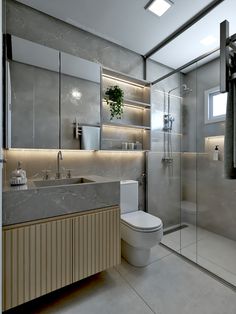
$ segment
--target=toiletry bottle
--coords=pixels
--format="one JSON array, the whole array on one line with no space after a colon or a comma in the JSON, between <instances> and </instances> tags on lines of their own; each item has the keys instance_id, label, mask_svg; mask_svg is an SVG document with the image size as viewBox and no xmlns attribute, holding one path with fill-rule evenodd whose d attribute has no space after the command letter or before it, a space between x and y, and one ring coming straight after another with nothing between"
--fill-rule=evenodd
<instances>
[{"instance_id":1,"label":"toiletry bottle","mask_svg":"<svg viewBox=\"0 0 236 314\"><path fill-rule=\"evenodd\" d=\"M214 161L218 161L219 159L219 147L218 149L219 145L216 145L213 153L213 159Z\"/></svg>"},{"instance_id":2,"label":"toiletry bottle","mask_svg":"<svg viewBox=\"0 0 236 314\"><path fill-rule=\"evenodd\" d=\"M126 142L122 142L122 150L127 150L128 148L128 143Z\"/></svg>"},{"instance_id":3,"label":"toiletry bottle","mask_svg":"<svg viewBox=\"0 0 236 314\"><path fill-rule=\"evenodd\" d=\"M135 145L135 149L138 150L142 150L142 144L138 141L136 141Z\"/></svg>"}]
</instances>

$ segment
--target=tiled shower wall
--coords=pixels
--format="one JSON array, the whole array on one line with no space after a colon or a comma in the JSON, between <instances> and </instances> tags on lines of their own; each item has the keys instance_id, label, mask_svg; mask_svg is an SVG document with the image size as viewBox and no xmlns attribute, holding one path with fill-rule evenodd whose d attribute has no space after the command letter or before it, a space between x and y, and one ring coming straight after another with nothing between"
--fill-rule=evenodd
<instances>
[{"instance_id":1,"label":"tiled shower wall","mask_svg":"<svg viewBox=\"0 0 236 314\"><path fill-rule=\"evenodd\" d=\"M182 170L183 178L183 200L197 204L197 224L201 227L226 237L236 240L236 213L235 209L236 195L236 180L225 179L224 174L224 133L225 122L205 124L204 119L204 91L212 88L218 86L220 81L219 66L219 60L217 59L187 74L184 79L185 83L191 87L194 91L183 99L183 135L183 151L184 149ZM220 161L213 161L213 152L215 145L219 145L220 153Z\"/></svg>"},{"instance_id":2,"label":"tiled shower wall","mask_svg":"<svg viewBox=\"0 0 236 314\"><path fill-rule=\"evenodd\" d=\"M102 64L102 65L127 74L142 78L143 74L143 61L140 55L119 46L85 31L79 29L60 20L56 19L13 0L7 0L7 20L7 24L6 26L7 32L14 35L70 54L95 62Z\"/></svg>"},{"instance_id":3,"label":"tiled shower wall","mask_svg":"<svg viewBox=\"0 0 236 314\"><path fill-rule=\"evenodd\" d=\"M161 218L165 228L180 224L181 188L181 153L181 113L182 101L180 97L181 74L175 74L160 82L153 86L152 91L152 116L151 120L152 128L152 151L148 154L147 163L148 187L147 185L148 197L148 212ZM164 114L167 113L168 93L173 88L177 89L171 93L170 102L170 114L174 117L173 128L171 137L173 154L173 163L163 162L164 152L164 146L167 140L167 134L163 130L163 122ZM160 77L166 74L168 70L166 69L157 71L162 74ZM149 74L150 78L154 80L155 78Z\"/></svg>"},{"instance_id":4,"label":"tiled shower wall","mask_svg":"<svg viewBox=\"0 0 236 314\"><path fill-rule=\"evenodd\" d=\"M61 162L62 171L64 176L66 175L66 170L70 169L73 176L97 175L114 178L121 180L130 179L139 180L141 175L145 170L145 153L141 152L114 152L100 151L96 152L90 151L83 151L79 152L75 151L63 150L63 159ZM22 161L22 167L26 170L28 178L35 179L43 178L43 170L49 170L49 175L55 179L57 154L58 150L8 150L4 152L7 162L4 168L4 177L5 183L7 185L10 173L16 166L18 160ZM144 195L144 182L140 179L139 192L139 204L140 208L144 208L144 204L145 200Z\"/></svg>"}]
</instances>

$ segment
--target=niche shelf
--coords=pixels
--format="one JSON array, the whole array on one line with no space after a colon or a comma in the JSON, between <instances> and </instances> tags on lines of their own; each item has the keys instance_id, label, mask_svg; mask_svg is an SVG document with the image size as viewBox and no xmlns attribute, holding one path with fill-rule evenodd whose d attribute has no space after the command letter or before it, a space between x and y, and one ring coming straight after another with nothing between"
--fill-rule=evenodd
<instances>
[{"instance_id":1,"label":"niche shelf","mask_svg":"<svg viewBox=\"0 0 236 314\"><path fill-rule=\"evenodd\" d=\"M124 98L124 106L133 107L140 109L144 109L143 108L147 109L151 109L151 105L148 103L137 101L129 99Z\"/></svg>"},{"instance_id":2,"label":"niche shelf","mask_svg":"<svg viewBox=\"0 0 236 314\"><path fill-rule=\"evenodd\" d=\"M132 142L134 148L128 150L137 150L141 151L146 150L150 150L151 111L150 87L151 87L150 82L132 77L123 73L112 70L107 68L103 68L102 75L102 91L101 91L103 98L107 88L111 86L118 85L124 92L124 111L121 119L113 118L111 121L109 107L104 99L102 102L101 107L101 148L107 150L124 150L126 145L130 146Z\"/></svg>"},{"instance_id":3,"label":"niche shelf","mask_svg":"<svg viewBox=\"0 0 236 314\"><path fill-rule=\"evenodd\" d=\"M127 128L137 129L150 130L150 127L143 126L130 124L119 123L113 122L104 122L103 125L104 126L116 127Z\"/></svg>"},{"instance_id":4,"label":"niche shelf","mask_svg":"<svg viewBox=\"0 0 236 314\"><path fill-rule=\"evenodd\" d=\"M134 77L112 69L105 67L103 67L102 70L102 76L105 77L128 84L139 87L146 87L144 86L150 87L150 82L146 81L147 80L138 79Z\"/></svg>"}]
</instances>

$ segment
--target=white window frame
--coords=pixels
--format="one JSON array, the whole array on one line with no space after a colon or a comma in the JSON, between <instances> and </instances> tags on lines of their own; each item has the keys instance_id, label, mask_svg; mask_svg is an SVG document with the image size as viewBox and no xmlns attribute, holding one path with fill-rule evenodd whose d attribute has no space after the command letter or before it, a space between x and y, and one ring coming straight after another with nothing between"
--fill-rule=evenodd
<instances>
[{"instance_id":1,"label":"white window frame","mask_svg":"<svg viewBox=\"0 0 236 314\"><path fill-rule=\"evenodd\" d=\"M213 108L212 107L212 103L210 103L210 97L211 95L216 93L217 95L220 91L220 87L218 86L215 87L205 91L205 98L204 102L205 108L205 124L220 122L225 121L226 115L222 115L215 117L212 116L212 112Z\"/></svg>"}]
</instances>

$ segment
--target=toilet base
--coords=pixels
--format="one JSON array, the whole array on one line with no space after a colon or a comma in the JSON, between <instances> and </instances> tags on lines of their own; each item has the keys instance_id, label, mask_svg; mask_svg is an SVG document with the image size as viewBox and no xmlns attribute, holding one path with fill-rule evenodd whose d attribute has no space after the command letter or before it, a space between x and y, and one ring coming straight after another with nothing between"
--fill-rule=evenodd
<instances>
[{"instance_id":1,"label":"toilet base","mask_svg":"<svg viewBox=\"0 0 236 314\"><path fill-rule=\"evenodd\" d=\"M146 249L134 247L130 245L125 241L122 238L121 243L121 253L123 258L130 264L137 267L143 267L148 265L150 261L151 249Z\"/></svg>"}]
</instances>

